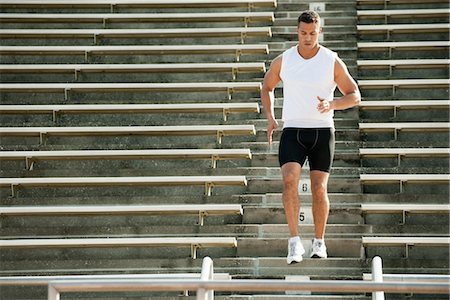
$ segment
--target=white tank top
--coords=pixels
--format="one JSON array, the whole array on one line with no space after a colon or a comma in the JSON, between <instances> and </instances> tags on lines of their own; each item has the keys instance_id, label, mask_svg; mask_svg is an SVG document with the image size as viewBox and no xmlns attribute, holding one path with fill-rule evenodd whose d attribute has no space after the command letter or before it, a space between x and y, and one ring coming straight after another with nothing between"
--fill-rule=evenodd
<instances>
[{"instance_id":1,"label":"white tank top","mask_svg":"<svg viewBox=\"0 0 450 300\"><path fill-rule=\"evenodd\" d=\"M336 84L334 80L334 65L337 54L321 45L318 52L313 58L305 59L297 52L297 45L285 51L282 55L282 64L280 72L280 76L283 82L283 102L282 119L284 122L284 128L288 127L301 128L334 128L333 115L333 110L326 113L321 113L316 109L319 102L317 96L329 101L333 100Z\"/></svg>"}]
</instances>

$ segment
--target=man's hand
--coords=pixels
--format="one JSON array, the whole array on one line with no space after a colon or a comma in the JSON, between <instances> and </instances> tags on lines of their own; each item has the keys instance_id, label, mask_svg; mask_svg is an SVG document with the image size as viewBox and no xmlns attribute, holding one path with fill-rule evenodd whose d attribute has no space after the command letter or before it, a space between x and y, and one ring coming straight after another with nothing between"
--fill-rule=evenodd
<instances>
[{"instance_id":1,"label":"man's hand","mask_svg":"<svg viewBox=\"0 0 450 300\"><path fill-rule=\"evenodd\" d=\"M317 96L318 101L319 99L319 103L317 107L317 108L320 113L325 113L330 111L331 110L332 110L330 102L324 99Z\"/></svg>"},{"instance_id":2,"label":"man's hand","mask_svg":"<svg viewBox=\"0 0 450 300\"><path fill-rule=\"evenodd\" d=\"M272 135L274 130L278 127L278 122L274 119L272 119L268 121L267 136L268 140L268 144L271 145L272 141Z\"/></svg>"}]
</instances>

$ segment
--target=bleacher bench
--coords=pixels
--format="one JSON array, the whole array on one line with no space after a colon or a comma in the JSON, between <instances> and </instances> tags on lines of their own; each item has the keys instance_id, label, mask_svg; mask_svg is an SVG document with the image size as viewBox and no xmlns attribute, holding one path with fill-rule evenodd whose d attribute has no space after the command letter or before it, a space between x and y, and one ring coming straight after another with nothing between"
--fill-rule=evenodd
<instances>
[{"instance_id":1,"label":"bleacher bench","mask_svg":"<svg viewBox=\"0 0 450 300\"><path fill-rule=\"evenodd\" d=\"M388 3L391 4L399 4L418 3L423 3L425 2L422 0L357 0L357 4L382 4L387 5ZM428 0L424 3L446 3L448 2L445 0Z\"/></svg>"},{"instance_id":2,"label":"bleacher bench","mask_svg":"<svg viewBox=\"0 0 450 300\"><path fill-rule=\"evenodd\" d=\"M440 108L448 109L450 106L450 100L396 100L366 101L362 100L359 106L361 110L369 110L373 109L377 110L384 109L393 109L394 115L394 119L397 115L397 110L401 108L406 109L424 109L431 108L435 109Z\"/></svg>"},{"instance_id":3,"label":"bleacher bench","mask_svg":"<svg viewBox=\"0 0 450 300\"><path fill-rule=\"evenodd\" d=\"M189 63L183 64L174 63L170 64L30 64L6 64L0 65L0 73L52 73L56 74L63 73L73 73L76 81L79 73L139 73L143 72L154 73L190 73L213 72L230 72L234 81L238 73L261 72L266 72L265 63Z\"/></svg>"},{"instance_id":4,"label":"bleacher bench","mask_svg":"<svg viewBox=\"0 0 450 300\"><path fill-rule=\"evenodd\" d=\"M17 188L36 187L88 187L111 186L199 186L203 186L205 196L210 196L213 187L220 186L247 186L247 181L245 176L143 176L141 177L44 177L22 178L0 178L0 187L11 189L11 197L15 196Z\"/></svg>"},{"instance_id":5,"label":"bleacher bench","mask_svg":"<svg viewBox=\"0 0 450 300\"><path fill-rule=\"evenodd\" d=\"M117 159L123 160L132 159L211 159L211 168L216 168L218 160L235 159L251 159L252 155L249 149L144 149L140 150L76 150L54 151L0 151L0 160L24 160L27 169L32 170L36 162L42 160L87 160L102 159L106 160Z\"/></svg>"},{"instance_id":6,"label":"bleacher bench","mask_svg":"<svg viewBox=\"0 0 450 300\"><path fill-rule=\"evenodd\" d=\"M104 46L5 46L0 47L0 54L5 55L84 55L86 63L91 55L97 55L180 55L197 55L204 54L208 55L217 54L233 54L238 62L241 55L256 54L261 54L265 55L269 53L268 45L264 44L240 44L236 45L229 44L225 45L132 45Z\"/></svg>"},{"instance_id":7,"label":"bleacher bench","mask_svg":"<svg viewBox=\"0 0 450 300\"><path fill-rule=\"evenodd\" d=\"M240 37L243 44L246 37L255 36L265 36L269 37L272 35L270 27L246 27L224 28L188 28L142 29L0 29L0 38L63 38L93 38L93 43L97 44L98 40L102 38L181 38L218 37L222 38L227 37Z\"/></svg>"},{"instance_id":8,"label":"bleacher bench","mask_svg":"<svg viewBox=\"0 0 450 300\"><path fill-rule=\"evenodd\" d=\"M358 83L360 87L365 88L371 88L390 87L394 86L417 87L441 86L450 86L450 79L394 79L392 80L359 80Z\"/></svg>"},{"instance_id":9,"label":"bleacher bench","mask_svg":"<svg viewBox=\"0 0 450 300\"><path fill-rule=\"evenodd\" d=\"M0 217L3 216L87 216L110 215L194 215L198 216L198 225L204 226L204 218L208 216L219 215L242 215L243 211L242 206L237 204L178 204L176 205L116 205L62 206L22 206L0 207Z\"/></svg>"},{"instance_id":10,"label":"bleacher bench","mask_svg":"<svg viewBox=\"0 0 450 300\"><path fill-rule=\"evenodd\" d=\"M195 259L196 255L197 249L211 247L237 247L237 240L233 237L189 237L181 238L177 237L157 238L149 238L145 237L139 238L116 238L111 237L107 238L70 238L48 239L6 239L0 240L0 249L25 249L48 248L102 248L107 247L111 248L124 247L191 247L191 257Z\"/></svg>"},{"instance_id":11,"label":"bleacher bench","mask_svg":"<svg viewBox=\"0 0 450 300\"><path fill-rule=\"evenodd\" d=\"M361 157L397 157L398 166L400 166L401 158L406 156L413 157L424 157L428 158L433 157L450 157L450 148L360 148L359 151Z\"/></svg>"},{"instance_id":12,"label":"bleacher bench","mask_svg":"<svg viewBox=\"0 0 450 300\"><path fill-rule=\"evenodd\" d=\"M8 83L0 84L0 92L48 92L59 92L64 93L64 99L68 100L68 95L69 91L82 92L115 92L119 91L142 92L150 91L153 92L226 92L230 100L234 92L259 92L261 89L261 82L195 82L193 83Z\"/></svg>"},{"instance_id":13,"label":"bleacher bench","mask_svg":"<svg viewBox=\"0 0 450 300\"><path fill-rule=\"evenodd\" d=\"M359 129L366 132L371 131L371 132L390 131L394 131L394 140L397 140L398 131L448 131L450 128L450 122L415 122L397 123L391 122L393 123L359 123Z\"/></svg>"},{"instance_id":14,"label":"bleacher bench","mask_svg":"<svg viewBox=\"0 0 450 300\"><path fill-rule=\"evenodd\" d=\"M104 104L68 105L0 105L0 113L5 114L44 114L48 113L53 115L53 121L56 122L56 118L58 114L67 114L74 113L78 114L89 113L103 114L112 113L222 113L224 121L227 121L228 115L232 113L260 113L260 108L258 103L204 103L200 104L194 103L186 104Z\"/></svg>"},{"instance_id":15,"label":"bleacher bench","mask_svg":"<svg viewBox=\"0 0 450 300\"><path fill-rule=\"evenodd\" d=\"M395 32L411 32L415 33L420 32L437 32L448 31L450 28L450 24L446 23L436 23L432 24L389 24L367 25L357 25L357 29L359 33L371 33L388 32L386 33Z\"/></svg>"},{"instance_id":16,"label":"bleacher bench","mask_svg":"<svg viewBox=\"0 0 450 300\"><path fill-rule=\"evenodd\" d=\"M397 60L358 60L356 65L360 68L381 68L390 67L388 68L397 67L409 67L414 68L437 67L441 67L443 66L448 67L450 64L450 59L399 59Z\"/></svg>"},{"instance_id":17,"label":"bleacher bench","mask_svg":"<svg viewBox=\"0 0 450 300\"><path fill-rule=\"evenodd\" d=\"M85 8L89 9L94 8L110 8L111 12L114 12L114 8L167 8L197 8L201 7L206 8L211 7L215 8L222 7L246 7L249 9L257 7L276 7L276 0L206 0L167 0L163 1L157 0L116 0L112 2L111 0L94 0L90 1L76 0L25 0L21 1L13 0L0 0L0 8L75 8Z\"/></svg>"},{"instance_id":18,"label":"bleacher bench","mask_svg":"<svg viewBox=\"0 0 450 300\"><path fill-rule=\"evenodd\" d=\"M374 204L361 204L361 210L363 214L383 214L402 213L402 223L400 224L405 224L406 218L406 213L427 214L450 214L450 205L444 204L402 204L380 203Z\"/></svg>"},{"instance_id":19,"label":"bleacher bench","mask_svg":"<svg viewBox=\"0 0 450 300\"><path fill-rule=\"evenodd\" d=\"M420 17L427 16L431 17L442 16L448 16L450 13L450 9L405 9L383 10L358 10L356 15L360 18L394 17L410 18L420 16Z\"/></svg>"},{"instance_id":20,"label":"bleacher bench","mask_svg":"<svg viewBox=\"0 0 450 300\"><path fill-rule=\"evenodd\" d=\"M423 51L440 50L444 50L450 47L450 41L412 41L410 42L358 42L357 45L359 51L383 51L388 50L388 57L392 57L392 50L411 51Z\"/></svg>"},{"instance_id":21,"label":"bleacher bench","mask_svg":"<svg viewBox=\"0 0 450 300\"><path fill-rule=\"evenodd\" d=\"M31 14L21 13L0 13L0 23L88 23L101 23L105 26L109 23L117 23L121 22L126 23L156 22L160 23L165 22L234 22L238 21L242 22L246 25L253 22L274 22L274 12L225 12L223 13L134 13L113 13L96 14L88 13L82 14L78 13L66 14L68 13L48 14L35 13Z\"/></svg>"},{"instance_id":22,"label":"bleacher bench","mask_svg":"<svg viewBox=\"0 0 450 300\"><path fill-rule=\"evenodd\" d=\"M398 182L400 185L400 192L404 191L403 190L403 182L422 183L434 184L445 183L449 184L450 180L450 174L360 174L360 179L361 183L366 184L382 184L394 182Z\"/></svg>"},{"instance_id":23,"label":"bleacher bench","mask_svg":"<svg viewBox=\"0 0 450 300\"><path fill-rule=\"evenodd\" d=\"M371 246L383 247L384 246L405 246L405 257L408 258L409 256L409 246L418 246L429 247L433 246L442 247L450 247L450 237L407 237L403 236L377 237L366 237L362 236L362 243L364 247Z\"/></svg>"},{"instance_id":24,"label":"bleacher bench","mask_svg":"<svg viewBox=\"0 0 450 300\"><path fill-rule=\"evenodd\" d=\"M66 127L0 127L0 136L34 136L39 137L41 145L47 136L113 136L128 135L171 136L215 135L217 139L217 143L221 144L223 137L231 135L256 135L256 130L254 125L185 125L181 126L120 126Z\"/></svg>"}]
</instances>

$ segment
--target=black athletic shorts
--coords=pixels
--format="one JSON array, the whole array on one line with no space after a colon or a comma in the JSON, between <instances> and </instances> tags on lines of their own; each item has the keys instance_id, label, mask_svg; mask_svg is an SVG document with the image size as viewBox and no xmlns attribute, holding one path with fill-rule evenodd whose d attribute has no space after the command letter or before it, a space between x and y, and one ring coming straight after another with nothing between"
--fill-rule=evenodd
<instances>
[{"instance_id":1,"label":"black athletic shorts","mask_svg":"<svg viewBox=\"0 0 450 300\"><path fill-rule=\"evenodd\" d=\"M332 128L284 128L281 137L279 149L279 162L280 166L288 162L298 162L302 167L307 157L308 159L311 170L317 170L326 172L330 172L334 155L335 140L334 129Z\"/></svg>"}]
</instances>

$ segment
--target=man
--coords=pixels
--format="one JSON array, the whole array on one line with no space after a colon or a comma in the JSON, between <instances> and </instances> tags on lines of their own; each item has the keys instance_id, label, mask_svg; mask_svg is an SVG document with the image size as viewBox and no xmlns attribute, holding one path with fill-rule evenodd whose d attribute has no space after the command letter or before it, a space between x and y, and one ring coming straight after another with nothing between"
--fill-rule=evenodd
<instances>
[{"instance_id":1,"label":"man","mask_svg":"<svg viewBox=\"0 0 450 300\"><path fill-rule=\"evenodd\" d=\"M324 238L329 209L329 201L327 193L328 180L334 154L334 132L333 111L346 109L359 104L360 100L360 93L356 83L349 73L346 66L336 53L318 44L319 35L322 31L319 15L313 11L305 11L298 17L298 44L284 52L273 60L269 69L264 78L261 94L261 98L268 123L267 136L269 145L272 141L272 133L278 126L274 112L274 90L279 82L283 80L283 116L284 126L279 148L279 160L283 181L283 203L290 234L287 260L288 264L302 261L305 251L299 236L298 229L300 203L298 193L298 186L302 168L307 157L309 162L312 197L312 207L315 229L315 236L310 257L315 258L327 258L327 253ZM334 89L338 87L343 96L334 100Z\"/></svg>"}]
</instances>

